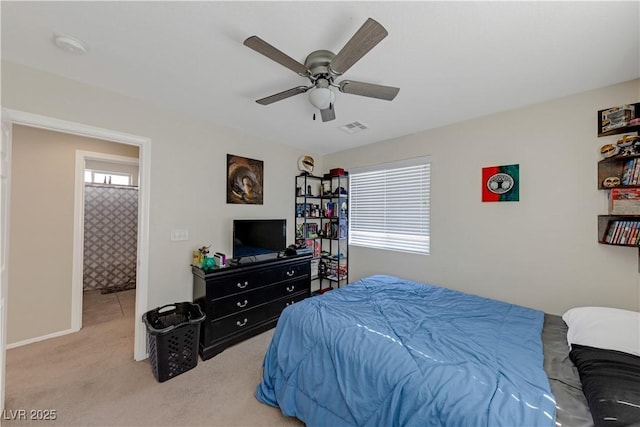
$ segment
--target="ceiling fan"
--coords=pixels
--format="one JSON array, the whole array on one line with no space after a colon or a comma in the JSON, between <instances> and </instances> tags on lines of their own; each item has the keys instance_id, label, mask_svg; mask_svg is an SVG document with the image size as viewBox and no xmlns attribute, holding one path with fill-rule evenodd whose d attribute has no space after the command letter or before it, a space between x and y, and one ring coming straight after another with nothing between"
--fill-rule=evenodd
<instances>
[{"instance_id":1,"label":"ceiling fan","mask_svg":"<svg viewBox=\"0 0 640 427\"><path fill-rule=\"evenodd\" d=\"M251 36L244 41L244 45L282 65L303 77L309 78L311 86L298 86L255 101L264 106L309 91L309 99L312 105L320 110L322 121L325 122L336 119L334 105L335 95L329 88L334 87L343 93L365 96L390 101L398 94L399 88L343 79L338 83L333 80L341 76L359 60L388 35L386 29L376 21L369 18L351 38L341 50L336 54L328 50L317 50L310 53L303 64L295 60L278 49L256 36Z\"/></svg>"}]
</instances>

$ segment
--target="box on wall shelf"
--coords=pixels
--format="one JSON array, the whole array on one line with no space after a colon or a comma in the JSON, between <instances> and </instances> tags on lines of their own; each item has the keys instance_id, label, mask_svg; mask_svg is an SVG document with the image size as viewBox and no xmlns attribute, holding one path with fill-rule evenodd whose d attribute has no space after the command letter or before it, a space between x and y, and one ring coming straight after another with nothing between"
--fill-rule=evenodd
<instances>
[{"instance_id":1,"label":"box on wall shelf","mask_svg":"<svg viewBox=\"0 0 640 427\"><path fill-rule=\"evenodd\" d=\"M623 105L602 110L601 119L601 130L604 132L615 129L628 126L630 120L634 118L634 105L625 104Z\"/></svg>"},{"instance_id":2,"label":"box on wall shelf","mask_svg":"<svg viewBox=\"0 0 640 427\"><path fill-rule=\"evenodd\" d=\"M617 215L640 215L640 188L612 188L610 194L610 214Z\"/></svg>"},{"instance_id":3,"label":"box on wall shelf","mask_svg":"<svg viewBox=\"0 0 640 427\"><path fill-rule=\"evenodd\" d=\"M333 168L332 170L331 168L329 173L324 174L323 178L326 179L330 179L334 177L346 177L350 174L342 168Z\"/></svg>"}]
</instances>

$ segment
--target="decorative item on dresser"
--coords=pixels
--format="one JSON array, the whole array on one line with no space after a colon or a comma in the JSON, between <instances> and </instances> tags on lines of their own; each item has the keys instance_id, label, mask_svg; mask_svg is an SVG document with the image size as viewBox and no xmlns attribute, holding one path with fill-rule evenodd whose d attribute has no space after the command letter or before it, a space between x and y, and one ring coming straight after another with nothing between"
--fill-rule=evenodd
<instances>
[{"instance_id":1,"label":"decorative item on dresser","mask_svg":"<svg viewBox=\"0 0 640 427\"><path fill-rule=\"evenodd\" d=\"M301 255L248 263L241 263L211 270L205 271L198 267L192 266L193 280L193 299L207 316L205 322L201 325L199 351L203 360L209 359L228 347L265 331L275 326L283 309L310 296L310 255Z\"/></svg>"}]
</instances>

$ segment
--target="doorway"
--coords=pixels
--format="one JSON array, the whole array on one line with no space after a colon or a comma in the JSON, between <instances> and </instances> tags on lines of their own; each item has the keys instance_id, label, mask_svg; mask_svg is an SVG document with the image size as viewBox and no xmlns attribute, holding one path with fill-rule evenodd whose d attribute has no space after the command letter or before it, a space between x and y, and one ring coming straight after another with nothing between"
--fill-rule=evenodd
<instances>
[{"instance_id":1,"label":"doorway","mask_svg":"<svg viewBox=\"0 0 640 427\"><path fill-rule=\"evenodd\" d=\"M138 228L138 241L137 245L138 261L136 276L137 291L135 301L135 309L134 360L142 360L146 358L146 336L144 326L141 320L143 314L147 309L148 281L148 266L149 232L148 228L150 191L149 193L151 139L97 127L9 109L2 109L3 129L8 128L8 133L3 132L2 156L5 163L9 167L3 168L3 188L8 188L10 184L11 154L12 139L11 128L15 124L110 141L122 144L137 146L139 150L140 180L139 185ZM11 303L10 297L7 292L9 272L8 267L3 264L2 275L0 282L0 293L4 300L0 312L2 326L6 325L7 315L7 309ZM5 365L6 334L0 334L0 372L4 373ZM10 204L8 200L8 192L2 191L3 202L1 215L4 221L9 221ZM3 229L2 238L2 249L7 248L9 240L8 233ZM0 394L0 409L4 409L4 394ZM0 390L4 391L4 374L0 378ZM74 223L79 221L77 208L74 212ZM77 241L78 235L74 239L74 248L82 246ZM77 304L75 293L73 304ZM3 249L3 258L6 253ZM71 327L68 332L72 332Z\"/></svg>"},{"instance_id":2,"label":"doorway","mask_svg":"<svg viewBox=\"0 0 640 427\"><path fill-rule=\"evenodd\" d=\"M138 183L139 168L137 157L126 157L96 152L78 151L76 155L76 185L82 188L82 192L76 191L76 197L82 197L82 200L76 200L76 205L83 207L82 222L74 227L75 232L82 235L83 249L76 252L82 254L82 260L76 260L74 267L80 267L81 271L76 274L82 275L82 302L81 325L86 326L127 317L133 320L136 285L137 255Z\"/></svg>"}]
</instances>

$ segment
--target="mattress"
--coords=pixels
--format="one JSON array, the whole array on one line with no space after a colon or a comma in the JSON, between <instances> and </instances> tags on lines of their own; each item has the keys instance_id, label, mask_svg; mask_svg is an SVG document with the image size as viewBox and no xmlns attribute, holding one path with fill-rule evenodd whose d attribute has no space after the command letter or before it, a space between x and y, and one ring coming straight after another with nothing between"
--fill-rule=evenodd
<instances>
[{"instance_id":1,"label":"mattress","mask_svg":"<svg viewBox=\"0 0 640 427\"><path fill-rule=\"evenodd\" d=\"M551 390L556 400L556 421L558 427L593 427L594 423L582 388L578 371L569 356L569 347L567 341L567 325L560 316L545 314L542 335L544 358L544 369L549 379Z\"/></svg>"}]
</instances>

